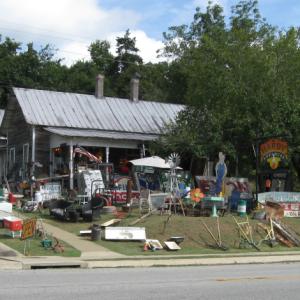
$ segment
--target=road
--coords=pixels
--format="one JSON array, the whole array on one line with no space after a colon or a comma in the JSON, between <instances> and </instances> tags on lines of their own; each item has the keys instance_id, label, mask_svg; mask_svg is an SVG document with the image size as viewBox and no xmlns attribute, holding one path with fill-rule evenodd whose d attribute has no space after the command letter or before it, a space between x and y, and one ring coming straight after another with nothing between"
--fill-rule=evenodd
<instances>
[{"instance_id":1,"label":"road","mask_svg":"<svg viewBox=\"0 0 300 300\"><path fill-rule=\"evenodd\" d=\"M122 299L186 299L217 300L221 299L236 300L251 299L276 300L299 299L300 289L300 263L293 263L289 264L247 265L219 266L181 267L139 268L97 269L90 270L76 269L51 269L23 271L0 271L0 299L23 299L61 300Z\"/></svg>"}]
</instances>

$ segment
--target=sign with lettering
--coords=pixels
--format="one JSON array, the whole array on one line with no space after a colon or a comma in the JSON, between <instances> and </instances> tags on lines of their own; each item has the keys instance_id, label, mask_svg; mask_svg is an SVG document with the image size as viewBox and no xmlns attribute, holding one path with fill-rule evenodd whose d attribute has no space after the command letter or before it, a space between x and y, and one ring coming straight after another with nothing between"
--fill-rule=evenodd
<instances>
[{"instance_id":1,"label":"sign with lettering","mask_svg":"<svg viewBox=\"0 0 300 300\"><path fill-rule=\"evenodd\" d=\"M31 218L33 219L29 219L23 220L22 232L21 237L22 240L25 240L34 236L36 225L36 218Z\"/></svg>"},{"instance_id":2,"label":"sign with lettering","mask_svg":"<svg viewBox=\"0 0 300 300\"><path fill-rule=\"evenodd\" d=\"M277 169L281 162L283 162L287 160L288 154L288 143L285 141L277 139L271 139L260 145L260 152L261 162L266 161L269 165L271 169Z\"/></svg>"}]
</instances>

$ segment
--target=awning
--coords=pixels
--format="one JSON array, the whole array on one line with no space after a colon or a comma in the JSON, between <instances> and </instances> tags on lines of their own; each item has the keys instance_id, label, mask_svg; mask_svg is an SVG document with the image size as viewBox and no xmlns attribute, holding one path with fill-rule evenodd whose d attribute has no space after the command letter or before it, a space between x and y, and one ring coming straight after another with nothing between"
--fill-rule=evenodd
<instances>
[{"instance_id":1,"label":"awning","mask_svg":"<svg viewBox=\"0 0 300 300\"><path fill-rule=\"evenodd\" d=\"M170 169L170 165L163 159L157 156L151 156L153 157L148 157L132 160L128 162L132 163L135 166L141 166L159 168L166 169ZM183 169L179 167L178 167L175 169Z\"/></svg>"},{"instance_id":2,"label":"awning","mask_svg":"<svg viewBox=\"0 0 300 300\"><path fill-rule=\"evenodd\" d=\"M59 127L45 127L44 129L49 132L62 136L74 137L78 137L101 138L105 139L124 140L147 141L152 141L157 139L159 137L158 135L148 134L131 133L127 132L109 131L94 130L82 129L65 128Z\"/></svg>"}]
</instances>

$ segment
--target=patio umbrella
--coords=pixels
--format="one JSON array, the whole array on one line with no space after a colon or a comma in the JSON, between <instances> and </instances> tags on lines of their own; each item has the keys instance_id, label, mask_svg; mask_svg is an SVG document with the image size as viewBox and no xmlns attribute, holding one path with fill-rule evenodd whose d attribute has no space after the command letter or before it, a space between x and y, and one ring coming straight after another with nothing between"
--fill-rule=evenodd
<instances>
[{"instance_id":1,"label":"patio umbrella","mask_svg":"<svg viewBox=\"0 0 300 300\"><path fill-rule=\"evenodd\" d=\"M142 166L158 168L166 169L170 169L170 166L168 162L167 162L163 159L157 156L150 156L152 157L147 157L133 160L129 161L135 166ZM177 169L181 169L183 168L177 167Z\"/></svg>"}]
</instances>

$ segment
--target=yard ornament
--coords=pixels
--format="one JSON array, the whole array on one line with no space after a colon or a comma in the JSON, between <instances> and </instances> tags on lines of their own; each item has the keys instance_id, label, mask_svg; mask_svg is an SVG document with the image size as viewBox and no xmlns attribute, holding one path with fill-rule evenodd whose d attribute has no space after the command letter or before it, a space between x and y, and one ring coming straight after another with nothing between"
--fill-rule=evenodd
<instances>
[{"instance_id":1,"label":"yard ornament","mask_svg":"<svg viewBox=\"0 0 300 300\"><path fill-rule=\"evenodd\" d=\"M192 189L190 195L191 193L191 200L196 203L200 202L203 197L204 199L204 195L201 191L200 188L194 188L196 189Z\"/></svg>"},{"instance_id":2,"label":"yard ornament","mask_svg":"<svg viewBox=\"0 0 300 300\"><path fill-rule=\"evenodd\" d=\"M227 173L227 168L225 162L225 155L221 152L219 152L219 160L215 167L216 177L216 194L218 194L222 191L223 183Z\"/></svg>"}]
</instances>

